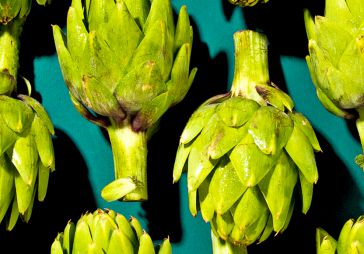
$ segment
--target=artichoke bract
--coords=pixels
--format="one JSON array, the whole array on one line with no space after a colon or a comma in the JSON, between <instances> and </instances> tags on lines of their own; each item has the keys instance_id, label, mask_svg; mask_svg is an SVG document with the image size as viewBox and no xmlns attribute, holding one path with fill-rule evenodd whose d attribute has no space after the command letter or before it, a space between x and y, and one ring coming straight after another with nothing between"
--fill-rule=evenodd
<instances>
[{"instance_id":1,"label":"artichoke bract","mask_svg":"<svg viewBox=\"0 0 364 254\"><path fill-rule=\"evenodd\" d=\"M259 3L266 3L270 0L227 0L231 3L235 5L237 5L241 7L249 7L254 6Z\"/></svg>"},{"instance_id":2,"label":"artichoke bract","mask_svg":"<svg viewBox=\"0 0 364 254\"><path fill-rule=\"evenodd\" d=\"M337 241L324 230L320 228L317 229L316 234L316 244L317 254L357 254L364 253L364 216L360 216L356 221L352 219L348 220L344 225L340 233L338 241Z\"/></svg>"},{"instance_id":3,"label":"artichoke bract","mask_svg":"<svg viewBox=\"0 0 364 254\"><path fill-rule=\"evenodd\" d=\"M355 117L353 110L358 112L357 127L359 133L362 146L364 145L364 113L363 109L364 103L364 60L363 56L364 42L363 30L364 20L364 9L362 1L358 0L326 0L325 7L325 16L318 16L312 17L308 10L305 10L305 22L306 30L309 41L308 47L309 53L306 59L312 80L316 88L318 98L326 109L330 112L340 117L351 119ZM363 155L359 155L356 159L357 164L364 169L364 159Z\"/></svg>"},{"instance_id":4,"label":"artichoke bract","mask_svg":"<svg viewBox=\"0 0 364 254\"><path fill-rule=\"evenodd\" d=\"M0 222L7 216L7 229L12 230L20 216L24 221L28 222L32 213L32 209L36 196L39 201L45 200L48 185L49 173L55 170L54 150L51 137L54 133L54 127L47 113L39 102L27 95L17 94L17 81L19 62L20 37L24 23L29 13L32 2L31 0L14 0L10 1L0 0L0 131L1 135L0 142ZM30 95L32 86L25 80ZM45 4L46 1L38 0L38 4Z\"/></svg>"},{"instance_id":5,"label":"artichoke bract","mask_svg":"<svg viewBox=\"0 0 364 254\"><path fill-rule=\"evenodd\" d=\"M51 254L69 254L96 253L115 254L124 253L131 254L135 253L142 254L172 254L172 247L168 237L163 241L160 246L154 246L152 239L142 228L138 220L133 217L128 221L123 215L112 210L103 210L99 209L92 213L87 213L81 217L75 225L72 221L68 222L63 232L58 234L51 247Z\"/></svg>"},{"instance_id":6,"label":"artichoke bract","mask_svg":"<svg viewBox=\"0 0 364 254\"><path fill-rule=\"evenodd\" d=\"M278 233L284 231L288 225L294 208L294 191L299 184L302 196L302 212L307 213L312 199L313 185L318 181L318 172L313 152L321 150L313 129L309 122L302 114L293 111L293 103L290 97L269 81L267 53L267 38L262 34L251 31L239 31L234 34L235 50L235 65L234 78L230 93L214 97L206 101L193 113L181 135L173 172L174 183L179 180L183 170L187 170L189 205L190 211L195 216L199 209L204 220L211 223L213 233L222 239L243 247L257 241L262 242L274 231ZM222 246L216 242L215 246Z\"/></svg>"},{"instance_id":7,"label":"artichoke bract","mask_svg":"<svg viewBox=\"0 0 364 254\"><path fill-rule=\"evenodd\" d=\"M170 0L140 0L136 1L126 0L92 0L84 2L73 0L68 13L66 36L57 25L53 27L55 42L62 72L70 93L71 100L78 111L86 118L92 122L107 129L113 152L115 172L115 180L105 187L100 195L108 201L119 200L137 201L148 199L146 172L147 141L164 112L171 106L182 100L186 94L194 78L197 69L189 70L190 59L193 36L186 7L181 8L175 28Z\"/></svg>"}]
</instances>

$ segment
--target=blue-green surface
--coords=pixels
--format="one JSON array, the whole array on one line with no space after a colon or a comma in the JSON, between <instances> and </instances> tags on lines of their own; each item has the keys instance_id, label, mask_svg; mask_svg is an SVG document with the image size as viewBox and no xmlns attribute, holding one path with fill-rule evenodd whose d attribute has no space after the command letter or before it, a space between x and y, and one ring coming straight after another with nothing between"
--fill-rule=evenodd
<instances>
[{"instance_id":1,"label":"blue-green surface","mask_svg":"<svg viewBox=\"0 0 364 254\"><path fill-rule=\"evenodd\" d=\"M135 203L105 202L100 195L101 189L113 179L113 164L110 146L101 129L81 117L71 104L58 63L57 56L55 54L44 56L40 55L34 59L34 82L37 92L41 94L43 104L49 113L58 133L56 139L61 143L59 139L66 138L80 152L74 155L60 150L68 148L61 146L57 155L57 173L67 169L61 167L68 164L59 161L72 161L76 155L84 162L87 173L82 181L89 181L93 192L83 192L79 190L80 195L93 196L98 208L111 208L128 216L133 215L141 220L145 229L149 230L150 225L159 213L157 209L168 209L169 204L176 208L159 212L163 216L170 211L177 214L166 218L166 225L161 225L161 230L169 234L173 243L173 253L212 253L209 225L204 222L199 214L195 219L189 214L185 175L176 186L153 192L157 195L145 206ZM281 253L302 253L298 250L290 252L292 242L288 242L290 237L311 247L302 247L312 249L315 226L324 227L335 235L343 222L351 216L357 216L364 211L364 175L354 162L354 157L361 152L360 145L350 132L346 122L330 114L323 108L317 98L304 60L301 56L283 55L281 50L277 63L283 74L283 80L273 80L279 87L281 81L295 102L296 110L305 114L319 133L319 138L323 146L323 153L319 155L319 166L321 186L316 189L313 207L307 216L301 216L297 210L293 216L302 221L293 222L287 233L291 236L278 236L268 242L252 249L251 253L271 253L263 251L271 246ZM232 79L234 66L233 41L232 36L235 31L247 28L243 12L240 8L234 8L221 0L172 0L175 11L183 4L187 5L195 30L195 45L192 58L196 56L201 58L193 60L201 65L196 80L191 91L199 91L199 98L188 93L186 100L196 106L211 95L211 90L217 93L225 93ZM161 166L157 162L153 162L153 174L171 174L162 178L172 181L173 158L165 158L169 162L163 163L164 155L154 151L151 155L157 155ZM152 140L163 137L165 130L181 130L184 126L178 126L168 120L179 118L172 113L180 114L184 109L177 107L166 119L162 120L160 132ZM65 208L57 226L64 222L67 211L72 211L74 219L76 215L73 208ZM154 239L161 237L156 233L159 225L155 225L151 233ZM66 207L69 196L64 196L58 201ZM61 192L68 187L65 181L63 187L52 192ZM177 150L177 139L174 144L169 144L169 148ZM191 114L193 109L187 107L185 113ZM169 194L170 200L163 199L163 194ZM81 175L76 172L79 168L72 168L76 176ZM297 239L303 231L305 234L302 239ZM160 206L159 199L168 204ZM153 217L148 215L148 211L154 211ZM168 156L174 155L174 151L169 151ZM260 20L260 22L273 22L270 20ZM174 229L179 232L167 232ZM184 121L176 121L183 125ZM157 189L159 184L152 186ZM66 176L72 177L72 172ZM52 177L57 178L56 172ZM172 193L166 193L172 189ZM51 194L46 198L52 198ZM161 153L165 152L162 147Z\"/></svg>"}]
</instances>

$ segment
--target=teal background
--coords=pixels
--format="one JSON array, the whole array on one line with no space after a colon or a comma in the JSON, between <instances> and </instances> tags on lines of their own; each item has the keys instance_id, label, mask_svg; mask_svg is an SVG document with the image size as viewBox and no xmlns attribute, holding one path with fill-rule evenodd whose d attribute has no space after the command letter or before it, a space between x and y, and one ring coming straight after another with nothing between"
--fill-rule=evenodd
<instances>
[{"instance_id":1,"label":"teal background","mask_svg":"<svg viewBox=\"0 0 364 254\"><path fill-rule=\"evenodd\" d=\"M45 202L36 205L29 225L19 222L14 232L0 232L0 244L14 246L19 249L12 253L21 253L22 248L36 248L34 253L46 253L57 232L62 231L69 218L76 221L82 213L93 210L97 207L114 209L128 217L132 215L140 219L145 229L158 241L169 235L173 244L173 253L212 253L210 238L210 228L199 215L195 219L189 214L185 175L178 184L172 185L172 169L179 136L189 116L198 105L211 96L226 92L232 81L234 65L233 42L232 36L235 31L250 28L266 33L270 42L270 69L272 81L291 95L295 103L295 109L305 114L316 130L324 152L317 155L320 178L315 190L312 208L306 216L301 214L299 200L290 226L284 234L271 237L266 243L249 247L249 253L314 253L314 236L316 227L321 226L337 237L344 222L351 217L358 217L364 211L364 173L354 164L354 157L361 152L354 124L338 118L327 112L317 99L304 58L307 53L307 43L302 18L302 7L309 7L320 13L323 5L306 1L271 0L268 4L242 10L229 4L226 0L171 0L176 11L183 5L187 5L194 28L193 64L199 68L195 82L184 101L170 110L162 119L160 129L151 140L149 146L148 171L150 194L150 200L142 204L136 203L105 202L100 195L101 189L113 179L113 163L111 149L106 135L101 129L81 117L71 104L55 53L49 24L65 24L68 1L55 1L53 6L46 8L34 7L24 31L21 61L22 65L21 74L31 80L34 85L34 95L43 102L56 128L55 146L56 156L56 172L51 175L49 191Z\"/></svg>"}]
</instances>

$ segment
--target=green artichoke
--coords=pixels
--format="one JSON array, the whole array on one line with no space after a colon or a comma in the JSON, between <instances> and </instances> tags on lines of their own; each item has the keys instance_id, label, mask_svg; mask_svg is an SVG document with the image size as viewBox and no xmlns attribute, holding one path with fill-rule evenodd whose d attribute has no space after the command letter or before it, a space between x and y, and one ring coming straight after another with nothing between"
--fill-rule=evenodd
<instances>
[{"instance_id":1,"label":"green artichoke","mask_svg":"<svg viewBox=\"0 0 364 254\"><path fill-rule=\"evenodd\" d=\"M313 18L307 9L305 12L305 22L307 34L309 41L309 54L306 58L312 80L317 90L317 96L327 110L340 117L350 119L354 117L352 110L356 110L359 115L357 122L357 128L359 132L362 147L364 144L364 115L363 111L364 99L364 88L363 84L364 80L364 33L363 29L364 23L364 6L361 0L326 0L325 11L325 16L317 16ZM359 155L356 159L358 165L364 168L363 159L363 155Z\"/></svg>"},{"instance_id":2,"label":"green artichoke","mask_svg":"<svg viewBox=\"0 0 364 254\"><path fill-rule=\"evenodd\" d=\"M196 215L199 209L205 221L210 221L214 234L237 245L245 246L257 241L262 242L274 231L278 233L285 230L290 220L294 205L294 192L296 185L300 183L302 198L302 212L306 213L310 206L313 190L313 185L319 179L313 150L320 151L319 143L309 122L302 114L292 111L293 105L291 98L269 81L267 54L267 40L264 35L251 31L241 31L234 34L235 48L235 68L234 79L230 93L214 97L208 100L195 111L189 120L182 134L177 152L173 173L174 182L178 181L184 169L187 170L189 205L192 214Z\"/></svg>"},{"instance_id":3,"label":"green artichoke","mask_svg":"<svg viewBox=\"0 0 364 254\"><path fill-rule=\"evenodd\" d=\"M19 216L27 223L31 216L33 204L36 196L39 201L43 201L46 195L48 184L49 173L55 169L54 152L51 137L54 133L54 128L46 112L39 102L26 95L17 95L17 81L19 62L20 37L24 23L29 12L32 1L0 0L0 131L1 135L0 142L0 223L7 214L8 218L7 230L11 230L15 225ZM31 88L29 82L25 80L30 95ZM36 1L43 5L46 1Z\"/></svg>"},{"instance_id":4,"label":"green artichoke","mask_svg":"<svg viewBox=\"0 0 364 254\"><path fill-rule=\"evenodd\" d=\"M266 3L270 0L227 0L231 3L235 5L237 5L241 7L250 7L255 5L259 3Z\"/></svg>"},{"instance_id":5,"label":"green artichoke","mask_svg":"<svg viewBox=\"0 0 364 254\"><path fill-rule=\"evenodd\" d=\"M172 247L168 238L164 240L160 246L155 249L151 237L142 228L138 220L133 217L128 221L124 216L112 210L103 210L99 209L92 213L87 213L80 218L75 226L71 220L66 226L63 232L59 233L56 238L51 247L51 254L83 254L92 253L117 254L121 253L130 254L136 253L141 254L152 254L156 253L163 254L172 254Z\"/></svg>"},{"instance_id":6,"label":"green artichoke","mask_svg":"<svg viewBox=\"0 0 364 254\"><path fill-rule=\"evenodd\" d=\"M360 216L355 222L353 219L348 220L344 225L340 233L338 241L337 241L324 230L319 228L316 233L316 238L317 254L357 254L364 253L364 216Z\"/></svg>"},{"instance_id":7,"label":"green artichoke","mask_svg":"<svg viewBox=\"0 0 364 254\"><path fill-rule=\"evenodd\" d=\"M77 110L85 117L91 121L107 129L109 135L113 153L115 166L115 180L103 189L102 194L103 198L109 201L116 200L144 200L148 199L146 172L147 140L164 112L171 106L182 100L186 94L194 78L197 69L189 70L190 56L193 36L186 7L181 8L175 28L170 0L132 0L89 0L82 4L80 0L73 0L72 5L69 9L67 23L67 37L57 25L53 27L55 42L60 64L64 78L70 92L71 99Z\"/></svg>"},{"instance_id":8,"label":"green artichoke","mask_svg":"<svg viewBox=\"0 0 364 254\"><path fill-rule=\"evenodd\" d=\"M39 201L43 201L46 195L48 184L49 173L55 169L54 152L51 137L54 132L53 126L45 110L37 101L30 97L25 95L19 95L17 99L12 98L5 95L0 95L0 131L1 135L0 144L0 222L10 209L7 229L10 230L14 227L19 215L28 223L31 216L34 201L36 194Z\"/></svg>"}]
</instances>

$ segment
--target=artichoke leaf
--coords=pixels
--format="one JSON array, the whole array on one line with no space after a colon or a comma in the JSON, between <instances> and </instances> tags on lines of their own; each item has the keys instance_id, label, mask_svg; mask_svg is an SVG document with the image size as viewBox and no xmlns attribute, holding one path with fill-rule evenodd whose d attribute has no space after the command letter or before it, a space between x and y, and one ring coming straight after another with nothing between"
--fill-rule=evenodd
<instances>
[{"instance_id":1,"label":"artichoke leaf","mask_svg":"<svg viewBox=\"0 0 364 254\"><path fill-rule=\"evenodd\" d=\"M275 165L280 156L281 151L273 155L265 154L257 147L254 141L250 135L246 135L246 136L232 151L229 156L232 163L237 173L242 184L249 187L254 186L259 183L259 182Z\"/></svg>"},{"instance_id":2,"label":"artichoke leaf","mask_svg":"<svg viewBox=\"0 0 364 254\"><path fill-rule=\"evenodd\" d=\"M119 103L110 90L100 81L94 77L84 76L82 81L83 91L85 95L85 100L82 101L91 109L95 112L101 115L106 116L112 117L113 119L121 121L125 118L125 114Z\"/></svg>"},{"instance_id":3,"label":"artichoke leaf","mask_svg":"<svg viewBox=\"0 0 364 254\"><path fill-rule=\"evenodd\" d=\"M149 60L137 66L122 78L116 88L114 93L119 103L129 112L136 112L142 109L144 105L148 104L159 95L165 92L167 89L166 85L162 78L160 70L156 62Z\"/></svg>"},{"instance_id":4,"label":"artichoke leaf","mask_svg":"<svg viewBox=\"0 0 364 254\"><path fill-rule=\"evenodd\" d=\"M83 57L82 53L84 52L86 46L87 41L88 33L84 24L83 19L83 14L81 13L75 8L71 6L68 11L67 20L67 48L72 58L75 62L79 62ZM82 8L81 6L76 8ZM83 71L85 70L80 70Z\"/></svg>"},{"instance_id":5,"label":"artichoke leaf","mask_svg":"<svg viewBox=\"0 0 364 254\"><path fill-rule=\"evenodd\" d=\"M93 242L89 226L83 217L81 217L81 218L77 223L75 231L74 239L73 244L72 253L81 253L87 250L88 246Z\"/></svg>"},{"instance_id":6,"label":"artichoke leaf","mask_svg":"<svg viewBox=\"0 0 364 254\"><path fill-rule=\"evenodd\" d=\"M302 209L302 213L306 214L308 211L311 205L313 193L313 183L309 182L306 178L302 173L303 172L299 172L300 183L301 189Z\"/></svg>"},{"instance_id":7,"label":"artichoke leaf","mask_svg":"<svg viewBox=\"0 0 364 254\"><path fill-rule=\"evenodd\" d=\"M187 11L187 6L183 5L180 10L178 17L175 34L174 43L174 49L173 51L174 53L186 43L192 46L192 42L193 36L191 33L191 27L189 17Z\"/></svg>"},{"instance_id":8,"label":"artichoke leaf","mask_svg":"<svg viewBox=\"0 0 364 254\"><path fill-rule=\"evenodd\" d=\"M33 121L31 130L33 135L40 159L43 165L50 169L55 170L55 159L52 140L49 132L47 128L43 123L41 119L36 115Z\"/></svg>"},{"instance_id":9,"label":"artichoke leaf","mask_svg":"<svg viewBox=\"0 0 364 254\"><path fill-rule=\"evenodd\" d=\"M212 195L209 190L210 183L211 181L212 175L210 174L201 184L198 189L199 204L201 212L202 218L203 218L205 222L211 221L214 215L215 210L214 201Z\"/></svg>"},{"instance_id":10,"label":"artichoke leaf","mask_svg":"<svg viewBox=\"0 0 364 254\"><path fill-rule=\"evenodd\" d=\"M139 65L147 61L151 61L156 63L161 73L163 81L167 81L169 77L173 62L173 45L167 40L170 40L168 30L165 22L160 20L155 22L140 43L133 56L127 72L129 72L129 69Z\"/></svg>"},{"instance_id":11,"label":"artichoke leaf","mask_svg":"<svg viewBox=\"0 0 364 254\"><path fill-rule=\"evenodd\" d=\"M310 123L304 115L298 112L294 112L290 114L290 116L294 123L294 125L298 127L305 135L309 140L312 146L315 150L316 151L322 151L315 133Z\"/></svg>"},{"instance_id":12,"label":"artichoke leaf","mask_svg":"<svg viewBox=\"0 0 364 254\"><path fill-rule=\"evenodd\" d=\"M186 163L186 162L191 150L191 144L180 144L178 147L175 161L173 171L173 183L177 182L180 178Z\"/></svg>"},{"instance_id":13,"label":"artichoke leaf","mask_svg":"<svg viewBox=\"0 0 364 254\"><path fill-rule=\"evenodd\" d=\"M294 104L292 100L289 95L288 95L279 89L278 88L267 85L262 84L258 84L257 86L256 84L256 90L260 96L262 96L265 101L269 104L273 106L282 111L286 111L285 110L286 107L289 111L292 111Z\"/></svg>"},{"instance_id":14,"label":"artichoke leaf","mask_svg":"<svg viewBox=\"0 0 364 254\"><path fill-rule=\"evenodd\" d=\"M107 43L110 48L113 55L113 61L109 61L109 63L114 64L117 68L118 73L124 73L126 68L128 65L134 52L137 48L143 36L143 33L136 23L129 11L126 5L128 4L124 1L116 2L116 7L110 18L108 22L105 26L100 27L100 33L102 37Z\"/></svg>"},{"instance_id":15,"label":"artichoke leaf","mask_svg":"<svg viewBox=\"0 0 364 254\"><path fill-rule=\"evenodd\" d=\"M31 97L26 95L18 95L18 99L19 98L34 110L36 114L47 128L49 133L53 135L55 134L53 123L51 121L48 114L47 113L44 108L38 101Z\"/></svg>"},{"instance_id":16,"label":"artichoke leaf","mask_svg":"<svg viewBox=\"0 0 364 254\"><path fill-rule=\"evenodd\" d=\"M243 194L246 191L247 187L242 184L234 168L231 163L223 160L214 172L209 188L209 192L212 198L216 213L220 215L226 213Z\"/></svg>"},{"instance_id":17,"label":"artichoke leaf","mask_svg":"<svg viewBox=\"0 0 364 254\"><path fill-rule=\"evenodd\" d=\"M250 100L240 97L232 97L218 105L216 111L221 120L229 127L240 127L250 120L254 113L259 108L259 104L252 100Z\"/></svg>"},{"instance_id":18,"label":"artichoke leaf","mask_svg":"<svg viewBox=\"0 0 364 254\"><path fill-rule=\"evenodd\" d=\"M157 96L149 102L145 103L141 109L137 114L133 120L132 125L134 131L142 131L147 129L156 124L162 115L166 112L169 107L169 94L170 93L166 92Z\"/></svg>"},{"instance_id":19,"label":"artichoke leaf","mask_svg":"<svg viewBox=\"0 0 364 254\"><path fill-rule=\"evenodd\" d=\"M260 182L258 185L267 203L269 209L272 215L273 223L273 227L275 232L279 232L284 227L287 215L290 208L291 200L293 195L294 189L296 185L298 176L295 165L288 157L284 151L277 163L276 167L269 172Z\"/></svg>"},{"instance_id":20,"label":"artichoke leaf","mask_svg":"<svg viewBox=\"0 0 364 254\"><path fill-rule=\"evenodd\" d=\"M279 152L286 144L292 132L293 123L289 116L283 112L275 108L270 106L265 106L267 107L262 107L256 111L249 123L249 128L248 132L253 138L255 143L263 153L273 155Z\"/></svg>"},{"instance_id":21,"label":"artichoke leaf","mask_svg":"<svg viewBox=\"0 0 364 254\"><path fill-rule=\"evenodd\" d=\"M135 22L141 30L143 28L149 13L150 9L150 5L151 5L150 1L140 0L123 0L132 16L134 18Z\"/></svg>"},{"instance_id":22,"label":"artichoke leaf","mask_svg":"<svg viewBox=\"0 0 364 254\"><path fill-rule=\"evenodd\" d=\"M196 190L213 169L215 167L216 161L210 159L207 152L208 147L215 130L218 124L218 119L216 115L211 118L207 124L208 127L205 127L201 133L197 138L192 145L191 151L188 160L188 170L187 174L188 186L188 190Z\"/></svg>"},{"instance_id":23,"label":"artichoke leaf","mask_svg":"<svg viewBox=\"0 0 364 254\"><path fill-rule=\"evenodd\" d=\"M207 123L211 118L215 111L217 104L207 104L209 105L204 105L199 107L192 115L186 125L181 135L180 142L180 143L185 144L186 144L193 140L202 130L204 126L207 126Z\"/></svg>"},{"instance_id":24,"label":"artichoke leaf","mask_svg":"<svg viewBox=\"0 0 364 254\"><path fill-rule=\"evenodd\" d=\"M227 240L230 233L233 229L234 225L234 220L229 210L226 213L222 214L217 214L216 217L216 230L220 237L224 239L225 240Z\"/></svg>"},{"instance_id":25,"label":"artichoke leaf","mask_svg":"<svg viewBox=\"0 0 364 254\"><path fill-rule=\"evenodd\" d=\"M250 226L258 220L267 212L267 207L263 196L260 192L259 187L252 187L247 189L237 205L234 214L234 219L235 223L239 228L243 232Z\"/></svg>"},{"instance_id":26,"label":"artichoke leaf","mask_svg":"<svg viewBox=\"0 0 364 254\"><path fill-rule=\"evenodd\" d=\"M20 134L28 130L33 119L34 114L31 108L25 103L20 100L14 99L5 95L0 95L0 114L3 120L9 128L15 132Z\"/></svg>"},{"instance_id":27,"label":"artichoke leaf","mask_svg":"<svg viewBox=\"0 0 364 254\"><path fill-rule=\"evenodd\" d=\"M318 179L318 173L313 149L311 143L305 135L299 128L295 126L293 130L292 134L285 147L285 149L289 155L298 167L302 173L310 183L316 183Z\"/></svg>"},{"instance_id":28,"label":"artichoke leaf","mask_svg":"<svg viewBox=\"0 0 364 254\"><path fill-rule=\"evenodd\" d=\"M110 18L110 17L112 13L114 9L115 11L115 1L113 0L94 0L90 1L89 9L87 17L88 25L88 30L91 31L95 31L99 29L99 27L104 26Z\"/></svg>"}]
</instances>

